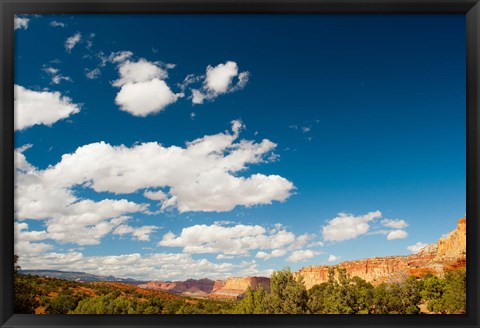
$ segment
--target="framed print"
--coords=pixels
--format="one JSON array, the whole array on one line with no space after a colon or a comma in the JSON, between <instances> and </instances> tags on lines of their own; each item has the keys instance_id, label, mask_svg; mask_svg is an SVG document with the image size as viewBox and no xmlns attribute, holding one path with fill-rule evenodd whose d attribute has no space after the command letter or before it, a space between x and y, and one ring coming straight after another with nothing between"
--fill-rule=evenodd
<instances>
[{"instance_id":1,"label":"framed print","mask_svg":"<svg viewBox=\"0 0 480 328\"><path fill-rule=\"evenodd\" d=\"M411 326L478 327L478 283L479 47L479 5L477 1L306 1L139 1L2 1L1 6L1 204L2 216L1 327L70 326L379 326Z\"/></svg>"}]
</instances>

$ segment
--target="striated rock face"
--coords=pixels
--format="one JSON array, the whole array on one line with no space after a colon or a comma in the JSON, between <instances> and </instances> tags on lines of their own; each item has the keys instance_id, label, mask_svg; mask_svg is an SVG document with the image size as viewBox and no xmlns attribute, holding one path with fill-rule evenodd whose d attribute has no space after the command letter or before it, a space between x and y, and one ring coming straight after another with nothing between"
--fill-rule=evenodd
<instances>
[{"instance_id":1,"label":"striated rock face","mask_svg":"<svg viewBox=\"0 0 480 328\"><path fill-rule=\"evenodd\" d=\"M461 217L458 221L456 230L449 233L447 237L440 239L437 244L429 245L416 254L405 256L398 256L378 257L340 263L334 267L346 268L347 273L351 276L357 276L375 285L387 281L397 281L411 275L419 277L429 273L441 275L446 271L453 269L464 268L466 264L466 219ZM317 284L328 281L328 270L330 266L311 266L294 273L295 276L302 276L307 290Z\"/></svg>"},{"instance_id":2,"label":"striated rock face","mask_svg":"<svg viewBox=\"0 0 480 328\"><path fill-rule=\"evenodd\" d=\"M465 217L458 220L457 229L449 233L446 238L442 238L437 242L438 247L436 259L440 259L455 258L465 256L466 252L466 221Z\"/></svg>"},{"instance_id":3,"label":"striated rock face","mask_svg":"<svg viewBox=\"0 0 480 328\"><path fill-rule=\"evenodd\" d=\"M203 279L197 280L193 279L189 279L185 281L166 282L160 281L151 281L144 284L138 285L138 287L146 289L155 290L165 291L173 293L182 294L189 294L198 295L207 294L213 291L216 282L212 280L208 279Z\"/></svg>"},{"instance_id":4,"label":"striated rock face","mask_svg":"<svg viewBox=\"0 0 480 328\"><path fill-rule=\"evenodd\" d=\"M270 279L265 277L235 277L231 278L228 278L223 287L210 294L209 297L214 298L241 298L249 288L254 289L261 285L265 291L270 291Z\"/></svg>"},{"instance_id":5,"label":"striated rock face","mask_svg":"<svg viewBox=\"0 0 480 328\"><path fill-rule=\"evenodd\" d=\"M226 285L226 281L224 280L216 280L213 287L212 292L212 293L222 288Z\"/></svg>"}]
</instances>

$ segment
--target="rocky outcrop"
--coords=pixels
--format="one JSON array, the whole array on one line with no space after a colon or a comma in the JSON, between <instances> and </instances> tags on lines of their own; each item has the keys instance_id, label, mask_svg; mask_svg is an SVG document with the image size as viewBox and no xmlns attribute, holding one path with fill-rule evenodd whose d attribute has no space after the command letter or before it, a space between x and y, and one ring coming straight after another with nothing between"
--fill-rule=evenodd
<instances>
[{"instance_id":1,"label":"rocky outcrop","mask_svg":"<svg viewBox=\"0 0 480 328\"><path fill-rule=\"evenodd\" d=\"M357 276L375 285L387 281L397 281L412 275L419 277L429 273L441 275L446 271L453 269L464 268L466 264L466 219L462 218L458 220L457 229L449 233L445 238L441 238L436 244L429 245L421 250L419 253L406 256L398 256L378 257L340 263L333 267L345 268L347 272L350 276ZM331 266L311 266L294 273L295 276L302 276L305 286L309 289L315 285L328 281L328 271Z\"/></svg>"},{"instance_id":2,"label":"rocky outcrop","mask_svg":"<svg viewBox=\"0 0 480 328\"><path fill-rule=\"evenodd\" d=\"M250 288L255 290L258 286L262 286L265 291L270 291L270 279L265 277L233 277L227 279L224 286L209 295L209 297L214 298L236 298L234 299L242 298L246 291Z\"/></svg>"},{"instance_id":3,"label":"rocky outcrop","mask_svg":"<svg viewBox=\"0 0 480 328\"><path fill-rule=\"evenodd\" d=\"M456 258L460 257L465 256L466 252L466 218L462 218L458 220L457 229L451 232L445 237L440 239L437 244L438 246L437 254L435 258L437 260Z\"/></svg>"},{"instance_id":4,"label":"rocky outcrop","mask_svg":"<svg viewBox=\"0 0 480 328\"><path fill-rule=\"evenodd\" d=\"M189 279L185 281L164 282L162 281L151 281L144 284L138 285L138 287L146 289L155 290L166 291L172 293L188 295L206 295L210 293L214 290L216 282L212 280L208 279L203 279L197 280L193 279Z\"/></svg>"},{"instance_id":5,"label":"rocky outcrop","mask_svg":"<svg viewBox=\"0 0 480 328\"><path fill-rule=\"evenodd\" d=\"M226 281L224 280L216 280L213 287L212 292L212 293L222 288L226 285Z\"/></svg>"}]
</instances>

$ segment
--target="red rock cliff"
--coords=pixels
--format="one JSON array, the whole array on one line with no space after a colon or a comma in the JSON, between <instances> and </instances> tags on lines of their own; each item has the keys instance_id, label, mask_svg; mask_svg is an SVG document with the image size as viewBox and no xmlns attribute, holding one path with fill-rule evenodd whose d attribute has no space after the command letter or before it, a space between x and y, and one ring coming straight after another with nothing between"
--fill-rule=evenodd
<instances>
[{"instance_id":1,"label":"red rock cliff","mask_svg":"<svg viewBox=\"0 0 480 328\"><path fill-rule=\"evenodd\" d=\"M233 277L227 279L225 285L221 288L209 295L209 297L216 298L241 298L249 288L254 289L261 285L265 291L270 291L270 279L265 277Z\"/></svg>"},{"instance_id":2,"label":"red rock cliff","mask_svg":"<svg viewBox=\"0 0 480 328\"><path fill-rule=\"evenodd\" d=\"M168 292L180 294L207 294L213 291L216 282L209 279L203 279L197 280L193 279L189 279L185 281L166 282L160 281L151 281L144 284L139 285L138 287L146 289L155 290L167 291Z\"/></svg>"},{"instance_id":3,"label":"red rock cliff","mask_svg":"<svg viewBox=\"0 0 480 328\"><path fill-rule=\"evenodd\" d=\"M387 281L394 281L405 278L410 275L421 276L427 273L433 273L441 276L445 271L465 267L466 263L466 218L458 219L457 228L445 237L440 239L436 244L429 245L416 254L405 256L398 256L378 257L340 263L334 267L345 268L350 276L357 276L371 283L376 284ZM307 289L311 288L315 285L328 281L328 270L330 266L311 266L294 273L295 276L302 276Z\"/></svg>"}]
</instances>

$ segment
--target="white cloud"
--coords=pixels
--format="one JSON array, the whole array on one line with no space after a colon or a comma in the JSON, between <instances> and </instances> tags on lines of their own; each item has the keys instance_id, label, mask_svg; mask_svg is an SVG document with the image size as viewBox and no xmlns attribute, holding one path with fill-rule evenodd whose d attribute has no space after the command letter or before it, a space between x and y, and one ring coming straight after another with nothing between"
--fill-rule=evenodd
<instances>
[{"instance_id":1,"label":"white cloud","mask_svg":"<svg viewBox=\"0 0 480 328\"><path fill-rule=\"evenodd\" d=\"M255 258L261 259L265 259L265 260L270 258L270 256L267 252L261 251L260 251L256 254Z\"/></svg>"},{"instance_id":2,"label":"white cloud","mask_svg":"<svg viewBox=\"0 0 480 328\"><path fill-rule=\"evenodd\" d=\"M122 199L115 200L111 199L104 199L97 202L87 199L78 199L70 187L63 185L61 181L50 180L46 175L46 171L41 171L29 164L23 153L29 147L23 147L15 150L14 158L16 170L15 183L15 217L17 221L28 219L44 221L46 232L36 232L37 236L43 239L51 239L62 243L69 242L81 245L92 245L99 244L100 240L120 225L128 221L129 217L125 217L124 214L147 211L147 204L138 204ZM24 236L26 227L22 223L19 227L20 240L24 240L22 236Z\"/></svg>"},{"instance_id":3,"label":"white cloud","mask_svg":"<svg viewBox=\"0 0 480 328\"><path fill-rule=\"evenodd\" d=\"M381 222L381 224L389 228L396 229L403 229L407 227L408 227L408 223L406 221L402 220L384 219Z\"/></svg>"},{"instance_id":4,"label":"white cloud","mask_svg":"<svg viewBox=\"0 0 480 328\"><path fill-rule=\"evenodd\" d=\"M214 67L210 66L207 67L206 74L205 82L204 82L206 90L208 90L214 93L219 94L227 92L231 84L234 77L238 75L238 67L236 63L232 61L229 61L224 64L220 64Z\"/></svg>"},{"instance_id":5,"label":"white cloud","mask_svg":"<svg viewBox=\"0 0 480 328\"><path fill-rule=\"evenodd\" d=\"M241 72L240 74L237 63L233 61L227 61L226 63L222 63L215 66L209 65L206 70L205 78L201 89L192 89L192 104L201 104L206 100L212 100L222 94L233 92L244 88L248 82L250 76L249 72ZM184 82L185 85L195 82L196 78L189 75ZM233 82L236 77L238 80L235 85Z\"/></svg>"},{"instance_id":6,"label":"white cloud","mask_svg":"<svg viewBox=\"0 0 480 328\"><path fill-rule=\"evenodd\" d=\"M340 257L331 254L328 259L328 262L334 262L338 260L339 258Z\"/></svg>"},{"instance_id":7,"label":"white cloud","mask_svg":"<svg viewBox=\"0 0 480 328\"><path fill-rule=\"evenodd\" d=\"M14 19L14 30L21 29L27 29L29 25L29 20L28 18L15 16Z\"/></svg>"},{"instance_id":8,"label":"white cloud","mask_svg":"<svg viewBox=\"0 0 480 328\"><path fill-rule=\"evenodd\" d=\"M377 218L380 218L382 215L380 211L376 211L374 212L370 212L364 215L358 216L354 216L353 214L343 213L339 213L338 216L328 221L326 226L323 227L323 234L324 240L333 241L341 241L355 238L368 232L370 227L369 222Z\"/></svg>"},{"instance_id":9,"label":"white cloud","mask_svg":"<svg viewBox=\"0 0 480 328\"><path fill-rule=\"evenodd\" d=\"M65 23L58 21L54 21L56 20L52 21L51 21L49 25L52 27L59 27L64 28L66 26Z\"/></svg>"},{"instance_id":10,"label":"white cloud","mask_svg":"<svg viewBox=\"0 0 480 328\"><path fill-rule=\"evenodd\" d=\"M120 51L116 52L112 52L109 56L109 60L113 63L120 63L125 61L133 56L133 53L130 51Z\"/></svg>"},{"instance_id":11,"label":"white cloud","mask_svg":"<svg viewBox=\"0 0 480 328\"><path fill-rule=\"evenodd\" d=\"M323 247L324 245L325 244L321 241L316 241L318 242L313 242L308 245L310 247Z\"/></svg>"},{"instance_id":12,"label":"white cloud","mask_svg":"<svg viewBox=\"0 0 480 328\"><path fill-rule=\"evenodd\" d=\"M117 194L128 194L143 189L155 189L164 188L168 198L161 203L162 209L175 206L180 212L195 211L209 211L216 212L229 211L238 206L250 206L264 204L269 204L273 201L285 201L290 195L295 186L283 177L276 175L253 174L249 176L236 176L235 173L245 170L247 165L265 162L264 158L277 145L266 139L259 143L245 140L235 143L242 125L240 121L233 121L232 126L233 133L226 132L203 137L188 143L185 149L177 146L166 147L154 142L138 144L130 148L125 146L112 146L103 142L94 143L79 147L73 154L65 154L60 162L38 173L43 183L55 185L54 195L59 194L58 198L66 197L62 191L77 185L88 187L97 192L111 192ZM145 193L151 197L152 193ZM20 203L23 207L28 205Z\"/></svg>"},{"instance_id":13,"label":"white cloud","mask_svg":"<svg viewBox=\"0 0 480 328\"><path fill-rule=\"evenodd\" d=\"M121 88L116 97L115 102L121 109L135 116L144 117L148 115L157 113L163 110L169 105L176 102L178 98L184 97L183 93L174 94L164 79L168 77L168 72L159 66L159 63L146 61L145 59L141 59L135 62L124 60L132 55L128 52L115 53L111 60L115 62L121 62L118 67L120 77L112 85Z\"/></svg>"},{"instance_id":14,"label":"white cloud","mask_svg":"<svg viewBox=\"0 0 480 328\"><path fill-rule=\"evenodd\" d=\"M245 177L235 177L234 173L245 169L247 164L264 162L263 157L276 145L267 140L257 143L245 140L235 143L243 126L239 121L233 121L232 126L233 133L227 132L204 137L188 143L186 148L174 146L164 147L157 143L138 144L130 148L125 146L113 146L100 142L79 147L73 154L63 154L61 161L42 170L37 169L27 161L24 152L32 146L26 145L15 150L15 219L20 220L31 219L44 221L47 228L48 238L63 242L87 244L98 244L102 237L115 231L126 231L125 227L117 228L128 220L124 216L130 213L143 212L149 215L148 204L139 204L123 199L105 199L97 201L86 199L79 199L74 190L79 187L92 189L97 192L108 192L116 194L130 194L142 189L147 198L157 200L163 209L175 206L180 212L193 211L228 211L239 205L250 206L284 200L290 196L293 184L280 176L256 174ZM312 238L305 235L296 237L280 228L269 240L272 250L289 243L299 248Z\"/></svg>"},{"instance_id":15,"label":"white cloud","mask_svg":"<svg viewBox=\"0 0 480 328\"><path fill-rule=\"evenodd\" d=\"M216 257L217 260L231 259L235 258L233 257L235 256L231 255L218 254Z\"/></svg>"},{"instance_id":16,"label":"white cloud","mask_svg":"<svg viewBox=\"0 0 480 328\"><path fill-rule=\"evenodd\" d=\"M427 244L422 242L418 242L414 244L407 247L407 250L411 251L413 253L417 253L421 251L421 250L427 246L429 245Z\"/></svg>"},{"instance_id":17,"label":"white cloud","mask_svg":"<svg viewBox=\"0 0 480 328\"><path fill-rule=\"evenodd\" d=\"M160 67L159 68L158 63L148 61L144 59L140 59L139 61L133 62L129 60L122 62L118 67L120 78L113 82L114 86L120 87L130 83L146 82L150 81L154 79L158 79L162 80L168 77L168 72ZM113 62L121 61L127 58L130 53L126 54L122 53L120 54L116 54L112 59Z\"/></svg>"},{"instance_id":18,"label":"white cloud","mask_svg":"<svg viewBox=\"0 0 480 328\"><path fill-rule=\"evenodd\" d=\"M65 43L65 47L66 51L70 53L71 51L76 45L78 43L81 41L81 34L82 33L78 32L66 39Z\"/></svg>"},{"instance_id":19,"label":"white cloud","mask_svg":"<svg viewBox=\"0 0 480 328\"><path fill-rule=\"evenodd\" d=\"M305 249L307 250L299 250L292 252L292 254L285 260L288 262L293 262L295 263L301 261L305 262L305 261L314 257L320 254L321 254L321 252Z\"/></svg>"},{"instance_id":20,"label":"white cloud","mask_svg":"<svg viewBox=\"0 0 480 328\"><path fill-rule=\"evenodd\" d=\"M157 280L161 277L166 280L183 280L191 278L198 279L207 277L211 279L224 279L231 276L270 276L272 270L260 270L255 261L243 261L237 264L229 263L213 263L204 258L193 259L190 254L174 253L154 253L143 255L135 253L112 256L84 256L81 252L73 250L64 253L52 252L52 245L41 243L32 243L24 241L15 243L15 253L20 255L19 263L23 269L44 269L70 271L82 271L94 274L106 276L110 275L122 278L132 278L144 280Z\"/></svg>"},{"instance_id":21,"label":"white cloud","mask_svg":"<svg viewBox=\"0 0 480 328\"><path fill-rule=\"evenodd\" d=\"M62 82L60 81L68 81L73 82L71 78L70 77L61 75L59 69L53 67L45 66L43 69L43 71L47 73L51 78L53 84L58 84Z\"/></svg>"},{"instance_id":22,"label":"white cloud","mask_svg":"<svg viewBox=\"0 0 480 328\"><path fill-rule=\"evenodd\" d=\"M285 255L286 251L285 248L295 243L297 236L291 232L282 229L272 233L267 231L265 228L259 225L246 225L240 224L233 226L223 226L219 224L211 225L196 225L184 228L178 236L170 232L164 235L158 246L169 247L181 247L185 253L220 253L226 255L248 255L249 251L257 249L267 250L271 249L273 250L270 254L262 255L257 253L257 258L278 257Z\"/></svg>"},{"instance_id":23,"label":"white cloud","mask_svg":"<svg viewBox=\"0 0 480 328\"><path fill-rule=\"evenodd\" d=\"M388 233L387 238L388 240L403 239L407 237L408 237L408 233L406 231L402 230L393 230Z\"/></svg>"},{"instance_id":24,"label":"white cloud","mask_svg":"<svg viewBox=\"0 0 480 328\"><path fill-rule=\"evenodd\" d=\"M14 122L15 130L22 130L29 127L42 124L49 126L58 121L66 118L80 111L80 105L72 103L72 100L66 96L62 96L60 92L38 91L30 90L18 85L15 85L15 96L14 98L15 118Z\"/></svg>"},{"instance_id":25,"label":"white cloud","mask_svg":"<svg viewBox=\"0 0 480 328\"><path fill-rule=\"evenodd\" d=\"M272 253L267 253L263 251L258 251L255 257L255 258L267 260L267 259L279 257L284 256L287 252L287 250L285 249L276 249L271 252Z\"/></svg>"},{"instance_id":26,"label":"white cloud","mask_svg":"<svg viewBox=\"0 0 480 328\"><path fill-rule=\"evenodd\" d=\"M115 99L115 103L119 106L121 110L125 111L135 116L143 117L157 113L163 110L169 105L176 102L178 98L183 97L183 94L174 94L165 82L165 81L155 78L152 80L144 82L128 83L122 86Z\"/></svg>"},{"instance_id":27,"label":"white cloud","mask_svg":"<svg viewBox=\"0 0 480 328\"><path fill-rule=\"evenodd\" d=\"M152 200L163 201L167 199L168 197L168 195L164 192L160 190L161 191L145 191L143 195L147 198Z\"/></svg>"},{"instance_id":28,"label":"white cloud","mask_svg":"<svg viewBox=\"0 0 480 328\"><path fill-rule=\"evenodd\" d=\"M159 229L158 228L157 226L148 226L134 227L127 225L123 224L119 226L113 231L113 234L120 235L131 234L134 239L142 241L149 241L150 239L150 234Z\"/></svg>"},{"instance_id":29,"label":"white cloud","mask_svg":"<svg viewBox=\"0 0 480 328\"><path fill-rule=\"evenodd\" d=\"M101 70L97 67L97 68L89 70L87 68L85 75L87 79L94 79L98 78L101 74Z\"/></svg>"},{"instance_id":30,"label":"white cloud","mask_svg":"<svg viewBox=\"0 0 480 328\"><path fill-rule=\"evenodd\" d=\"M48 238L48 234L45 230L39 231L30 231L28 230L29 226L27 223L23 222L15 222L14 225L14 233L15 241L18 242L28 242L33 241L44 240Z\"/></svg>"}]
</instances>

